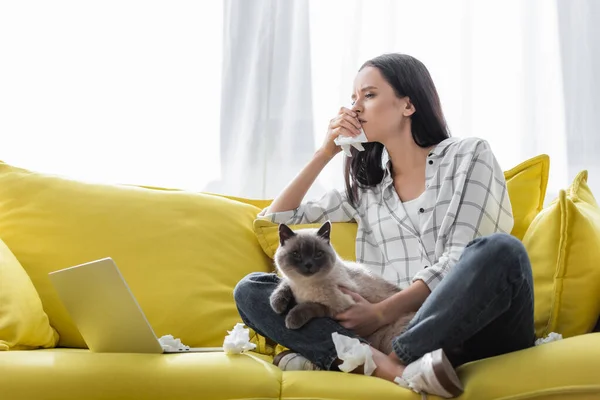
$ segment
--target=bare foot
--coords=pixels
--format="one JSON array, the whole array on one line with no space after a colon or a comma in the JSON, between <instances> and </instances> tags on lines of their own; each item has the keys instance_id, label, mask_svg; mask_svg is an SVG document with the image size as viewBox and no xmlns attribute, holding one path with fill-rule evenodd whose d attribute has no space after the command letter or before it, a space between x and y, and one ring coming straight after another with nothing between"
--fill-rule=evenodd
<instances>
[{"instance_id":1,"label":"bare foot","mask_svg":"<svg viewBox=\"0 0 600 400\"><path fill-rule=\"evenodd\" d=\"M392 355L387 355L372 347L370 347L373 355L373 359L377 367L372 375L393 382L396 377L402 376L405 366L401 364L399 359L392 352Z\"/></svg>"}]
</instances>

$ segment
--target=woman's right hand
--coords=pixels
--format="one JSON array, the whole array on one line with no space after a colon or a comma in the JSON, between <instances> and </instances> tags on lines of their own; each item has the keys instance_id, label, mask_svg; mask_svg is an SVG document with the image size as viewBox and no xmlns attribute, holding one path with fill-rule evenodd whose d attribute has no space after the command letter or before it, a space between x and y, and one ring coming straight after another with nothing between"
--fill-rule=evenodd
<instances>
[{"instance_id":1,"label":"woman's right hand","mask_svg":"<svg viewBox=\"0 0 600 400\"><path fill-rule=\"evenodd\" d=\"M357 113L352 110L345 107L341 107L337 116L330 121L326 137L319 151L327 156L332 158L341 151L341 147L334 143L334 139L341 135L344 136L354 137L360 134L361 125L358 119Z\"/></svg>"}]
</instances>

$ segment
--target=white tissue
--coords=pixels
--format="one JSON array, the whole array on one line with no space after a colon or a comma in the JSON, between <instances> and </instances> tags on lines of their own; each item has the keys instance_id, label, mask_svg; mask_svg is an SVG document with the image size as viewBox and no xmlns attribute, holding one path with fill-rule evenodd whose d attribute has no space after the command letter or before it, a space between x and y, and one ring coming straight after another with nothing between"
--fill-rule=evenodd
<instances>
[{"instance_id":1,"label":"white tissue","mask_svg":"<svg viewBox=\"0 0 600 400\"><path fill-rule=\"evenodd\" d=\"M348 337L335 332L331 334L337 353L338 358L344 362L337 367L342 371L347 372L352 371L361 365L364 365L364 375L372 375L372 374L376 368L370 347L366 344L362 343L357 339Z\"/></svg>"},{"instance_id":2,"label":"white tissue","mask_svg":"<svg viewBox=\"0 0 600 400\"><path fill-rule=\"evenodd\" d=\"M342 148L347 157L351 157L352 155L350 149L351 146L355 148L360 151L364 151L364 148L361 143L369 142L363 129L361 127L361 134L355 137L339 136L334 139L334 143Z\"/></svg>"},{"instance_id":3,"label":"white tissue","mask_svg":"<svg viewBox=\"0 0 600 400\"><path fill-rule=\"evenodd\" d=\"M558 333L552 332L549 335L544 338L537 339L535 342L535 346L563 339L562 335Z\"/></svg>"},{"instance_id":4,"label":"white tissue","mask_svg":"<svg viewBox=\"0 0 600 400\"><path fill-rule=\"evenodd\" d=\"M179 338L175 338L171 335L165 335L158 339L163 349L167 351L173 351L181 349L185 349L185 350L189 349L189 346L184 345Z\"/></svg>"},{"instance_id":5,"label":"white tissue","mask_svg":"<svg viewBox=\"0 0 600 400\"><path fill-rule=\"evenodd\" d=\"M250 343L249 330L250 329L244 328L244 324L238 322L231 331L228 331L229 334L224 338L223 348L226 354L239 354L245 351L252 350L256 348L256 344Z\"/></svg>"}]
</instances>

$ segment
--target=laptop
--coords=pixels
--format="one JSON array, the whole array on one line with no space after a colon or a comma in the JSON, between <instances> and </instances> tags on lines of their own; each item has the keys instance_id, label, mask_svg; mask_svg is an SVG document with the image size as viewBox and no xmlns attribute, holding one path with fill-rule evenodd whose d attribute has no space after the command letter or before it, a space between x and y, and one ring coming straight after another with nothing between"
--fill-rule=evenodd
<instances>
[{"instance_id":1,"label":"laptop","mask_svg":"<svg viewBox=\"0 0 600 400\"><path fill-rule=\"evenodd\" d=\"M108 257L49 273L49 277L61 300L88 346L91 352L106 353L122 352L127 353L171 353L194 352L218 352L224 349L220 347L212 347L192 348L186 347L164 349L112 258Z\"/></svg>"}]
</instances>

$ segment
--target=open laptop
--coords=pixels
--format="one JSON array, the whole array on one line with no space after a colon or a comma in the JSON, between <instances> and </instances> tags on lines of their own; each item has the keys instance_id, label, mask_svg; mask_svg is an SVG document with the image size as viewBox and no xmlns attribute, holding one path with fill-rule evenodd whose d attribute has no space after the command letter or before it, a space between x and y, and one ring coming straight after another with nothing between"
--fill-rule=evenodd
<instances>
[{"instance_id":1,"label":"open laptop","mask_svg":"<svg viewBox=\"0 0 600 400\"><path fill-rule=\"evenodd\" d=\"M89 348L93 352L158 353L206 352L224 351L219 347L164 349L112 258L108 257L57 271L49 273L49 277L59 296Z\"/></svg>"}]
</instances>

